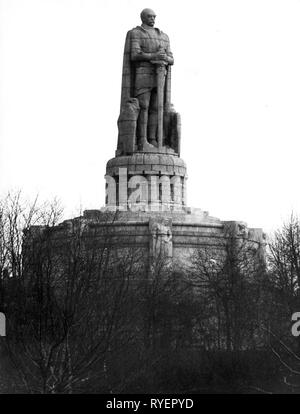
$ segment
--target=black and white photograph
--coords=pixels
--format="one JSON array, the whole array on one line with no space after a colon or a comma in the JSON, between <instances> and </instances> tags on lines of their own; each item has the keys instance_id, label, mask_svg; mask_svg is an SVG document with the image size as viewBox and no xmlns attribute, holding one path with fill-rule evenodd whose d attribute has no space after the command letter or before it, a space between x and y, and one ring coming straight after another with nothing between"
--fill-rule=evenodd
<instances>
[{"instance_id":1,"label":"black and white photograph","mask_svg":"<svg viewBox=\"0 0 300 414\"><path fill-rule=\"evenodd\" d=\"M136 411L167 408L198 409L205 395L257 395L300 394L300 0L149 0L0 0L0 398L13 394L91 394L104 397L103 408Z\"/></svg>"}]
</instances>

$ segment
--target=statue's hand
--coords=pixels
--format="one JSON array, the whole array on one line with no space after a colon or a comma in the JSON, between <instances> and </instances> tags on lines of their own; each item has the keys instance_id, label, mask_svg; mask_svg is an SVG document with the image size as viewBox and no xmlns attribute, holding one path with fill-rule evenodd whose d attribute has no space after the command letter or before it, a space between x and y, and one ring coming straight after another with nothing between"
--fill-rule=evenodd
<instances>
[{"instance_id":1,"label":"statue's hand","mask_svg":"<svg viewBox=\"0 0 300 414\"><path fill-rule=\"evenodd\" d=\"M168 61L168 57L166 53L163 51L158 51L158 52L154 54L154 59L157 60L163 60L167 62Z\"/></svg>"}]
</instances>

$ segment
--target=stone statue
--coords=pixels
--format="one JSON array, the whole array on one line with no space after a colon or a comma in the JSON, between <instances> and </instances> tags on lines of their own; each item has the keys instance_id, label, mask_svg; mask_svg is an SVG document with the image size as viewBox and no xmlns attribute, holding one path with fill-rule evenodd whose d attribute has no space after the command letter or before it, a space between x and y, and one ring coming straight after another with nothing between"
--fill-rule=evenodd
<instances>
[{"instance_id":1,"label":"stone statue","mask_svg":"<svg viewBox=\"0 0 300 414\"><path fill-rule=\"evenodd\" d=\"M172 225L170 221L171 220L157 219L150 218L149 223L149 228L151 236L150 245L150 256L157 258L170 258L173 256L172 239Z\"/></svg>"},{"instance_id":2,"label":"stone statue","mask_svg":"<svg viewBox=\"0 0 300 414\"><path fill-rule=\"evenodd\" d=\"M168 36L160 30L154 27L156 14L150 9L144 9L141 13L142 25L130 30L127 34L125 44L123 64L121 102L120 115L118 123L119 132L117 156L129 154L137 150L149 152L179 153L180 147L180 117L170 102L171 84L171 66L174 62ZM132 99L137 99L138 103L138 112L136 121L131 115L131 124L126 123L126 112L132 103ZM136 122L136 128L134 128L132 122Z\"/></svg>"}]
</instances>

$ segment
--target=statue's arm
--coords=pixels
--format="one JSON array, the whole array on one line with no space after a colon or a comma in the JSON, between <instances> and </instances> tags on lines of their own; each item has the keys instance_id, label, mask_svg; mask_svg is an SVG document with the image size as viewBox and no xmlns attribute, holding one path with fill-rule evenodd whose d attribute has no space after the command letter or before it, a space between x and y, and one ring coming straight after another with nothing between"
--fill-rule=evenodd
<instances>
[{"instance_id":1,"label":"statue's arm","mask_svg":"<svg viewBox=\"0 0 300 414\"><path fill-rule=\"evenodd\" d=\"M159 51L151 53L143 51L142 47L141 46L141 40L138 33L133 30L131 34L130 48L131 52L130 53L132 62L133 61L150 61L164 59L165 59L166 52Z\"/></svg>"},{"instance_id":2,"label":"statue's arm","mask_svg":"<svg viewBox=\"0 0 300 414\"><path fill-rule=\"evenodd\" d=\"M155 58L155 54L153 53L147 53L140 51L137 49L132 49L131 52L131 60L134 61L150 61Z\"/></svg>"},{"instance_id":3,"label":"statue's arm","mask_svg":"<svg viewBox=\"0 0 300 414\"><path fill-rule=\"evenodd\" d=\"M170 43L166 34L165 36L166 42L166 48L164 51L160 51L152 53L148 53L143 51L141 45L141 40L138 33L134 29L131 33L130 44L130 55L132 61L148 61L159 60L164 59L169 65L173 65L174 61L173 55L170 49Z\"/></svg>"},{"instance_id":4,"label":"statue's arm","mask_svg":"<svg viewBox=\"0 0 300 414\"><path fill-rule=\"evenodd\" d=\"M174 59L172 53L167 53L167 61L169 65L173 65L174 63Z\"/></svg>"},{"instance_id":5,"label":"statue's arm","mask_svg":"<svg viewBox=\"0 0 300 414\"><path fill-rule=\"evenodd\" d=\"M170 42L168 36L167 38L167 50L166 48L167 61L169 65L173 65L174 64L174 60L173 55L170 48Z\"/></svg>"},{"instance_id":6,"label":"statue's arm","mask_svg":"<svg viewBox=\"0 0 300 414\"><path fill-rule=\"evenodd\" d=\"M131 60L134 61L149 61L153 59L154 59L155 55L154 53L147 53L142 50L139 36L134 32L132 32L131 35L130 49L131 51Z\"/></svg>"}]
</instances>

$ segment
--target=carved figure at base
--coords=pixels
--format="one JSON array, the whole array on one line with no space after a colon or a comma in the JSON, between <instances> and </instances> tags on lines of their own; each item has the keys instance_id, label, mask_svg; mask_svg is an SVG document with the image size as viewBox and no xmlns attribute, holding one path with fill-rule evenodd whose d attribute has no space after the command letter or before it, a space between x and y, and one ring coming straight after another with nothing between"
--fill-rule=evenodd
<instances>
[{"instance_id":1,"label":"carved figure at base","mask_svg":"<svg viewBox=\"0 0 300 414\"><path fill-rule=\"evenodd\" d=\"M150 255L156 258L161 257L170 258L173 256L172 239L172 232L170 223L164 221L160 222L150 218L149 224L149 228L151 236L150 247Z\"/></svg>"}]
</instances>

